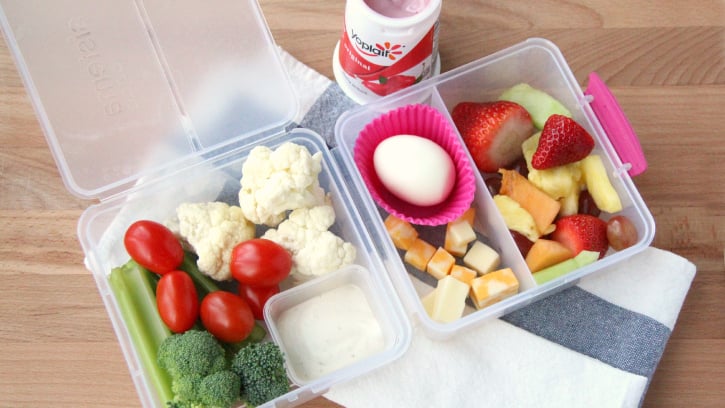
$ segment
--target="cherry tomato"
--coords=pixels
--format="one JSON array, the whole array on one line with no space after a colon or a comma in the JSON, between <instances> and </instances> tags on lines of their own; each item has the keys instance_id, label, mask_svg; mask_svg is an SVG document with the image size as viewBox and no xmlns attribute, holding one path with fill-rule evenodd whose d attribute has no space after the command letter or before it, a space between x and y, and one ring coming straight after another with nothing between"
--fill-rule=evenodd
<instances>
[{"instance_id":1,"label":"cherry tomato","mask_svg":"<svg viewBox=\"0 0 725 408\"><path fill-rule=\"evenodd\" d=\"M254 316L249 306L241 297L230 292L220 290L208 294L204 298L201 303L200 313L202 322L204 326L210 333L223 342L232 343L239 342L247 338L251 332L254 326Z\"/></svg>"},{"instance_id":2,"label":"cherry tomato","mask_svg":"<svg viewBox=\"0 0 725 408\"><path fill-rule=\"evenodd\" d=\"M284 248L271 240L255 238L240 243L233 250L231 255L230 268L233 277L241 284L251 286L262 286L267 287L277 285L289 275L292 264L291 254Z\"/></svg>"},{"instance_id":3,"label":"cherry tomato","mask_svg":"<svg viewBox=\"0 0 725 408\"><path fill-rule=\"evenodd\" d=\"M182 271L172 271L164 274L158 282L156 292L157 306L160 316L169 329L175 333L182 333L190 329L195 323L199 315L199 302L197 292L193 281L187 273Z\"/></svg>"},{"instance_id":4,"label":"cherry tomato","mask_svg":"<svg viewBox=\"0 0 725 408\"><path fill-rule=\"evenodd\" d=\"M239 295L247 302L251 309L256 320L263 320L263 308L269 298L280 292L279 285L269 286L268 287L258 286L239 285Z\"/></svg>"},{"instance_id":5,"label":"cherry tomato","mask_svg":"<svg viewBox=\"0 0 725 408\"><path fill-rule=\"evenodd\" d=\"M133 223L127 230L124 237L124 246L132 259L145 268L159 274L163 274L176 269L182 263L184 256L184 251L179 241L169 229L160 223L148 220L143 220Z\"/></svg>"}]
</instances>

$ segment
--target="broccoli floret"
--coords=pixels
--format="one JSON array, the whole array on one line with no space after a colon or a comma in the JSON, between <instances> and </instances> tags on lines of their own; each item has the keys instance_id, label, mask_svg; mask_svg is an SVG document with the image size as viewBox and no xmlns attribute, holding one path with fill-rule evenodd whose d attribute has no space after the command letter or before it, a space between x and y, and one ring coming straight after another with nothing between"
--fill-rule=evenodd
<instances>
[{"instance_id":1,"label":"broccoli floret","mask_svg":"<svg viewBox=\"0 0 725 408\"><path fill-rule=\"evenodd\" d=\"M208 331L190 330L180 334L175 334L167 338L160 346L158 352L158 364L171 376L174 401L168 406L175 408L227 408L240 398L241 381L238 375L229 370L225 349Z\"/></svg>"},{"instance_id":2,"label":"broccoli floret","mask_svg":"<svg viewBox=\"0 0 725 408\"><path fill-rule=\"evenodd\" d=\"M263 342L248 345L237 352L231 363L231 370L241 378L241 392L248 405L257 406L284 394L289 391L289 384L284 367L284 358L278 346L272 342Z\"/></svg>"}]
</instances>

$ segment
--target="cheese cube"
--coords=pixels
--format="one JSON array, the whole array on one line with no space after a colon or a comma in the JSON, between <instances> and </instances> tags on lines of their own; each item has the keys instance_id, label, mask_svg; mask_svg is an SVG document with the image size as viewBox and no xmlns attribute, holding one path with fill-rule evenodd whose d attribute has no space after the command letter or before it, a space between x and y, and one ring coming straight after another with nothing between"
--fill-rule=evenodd
<instances>
[{"instance_id":1,"label":"cheese cube","mask_svg":"<svg viewBox=\"0 0 725 408\"><path fill-rule=\"evenodd\" d=\"M468 244L476 239L476 233L467 221L460 219L447 224L444 242L444 248L453 254L459 256L463 256L467 249Z\"/></svg>"},{"instance_id":2,"label":"cheese cube","mask_svg":"<svg viewBox=\"0 0 725 408\"><path fill-rule=\"evenodd\" d=\"M461 281L470 285L472 280L477 276L477 272L465 266L459 265L453 265L450 272L450 275Z\"/></svg>"},{"instance_id":3,"label":"cheese cube","mask_svg":"<svg viewBox=\"0 0 725 408\"><path fill-rule=\"evenodd\" d=\"M436 290L434 289L426 295L421 298L421 302L423 306L424 310L425 310L429 317L433 315L433 309L435 300Z\"/></svg>"},{"instance_id":4,"label":"cheese cube","mask_svg":"<svg viewBox=\"0 0 725 408\"><path fill-rule=\"evenodd\" d=\"M511 268L505 268L497 270L476 278L472 280L470 294L471 298L478 309L483 308L497 302L518 292L519 283Z\"/></svg>"},{"instance_id":5,"label":"cheese cube","mask_svg":"<svg viewBox=\"0 0 725 408\"><path fill-rule=\"evenodd\" d=\"M439 247L435 252L429 261L426 267L426 271L431 275L437 279L441 279L447 275L448 275L452 267L455 263L455 257L443 248Z\"/></svg>"},{"instance_id":6,"label":"cheese cube","mask_svg":"<svg viewBox=\"0 0 725 408\"><path fill-rule=\"evenodd\" d=\"M465 302L469 292L470 286L449 275L438 281L435 291L436 292L431 317L435 321L443 323L448 323L459 319L462 315L465 308Z\"/></svg>"},{"instance_id":7,"label":"cheese cube","mask_svg":"<svg viewBox=\"0 0 725 408\"><path fill-rule=\"evenodd\" d=\"M421 271L425 271L428 263L436 251L435 247L420 238L416 238L405 253L404 256L404 261Z\"/></svg>"},{"instance_id":8,"label":"cheese cube","mask_svg":"<svg viewBox=\"0 0 725 408\"><path fill-rule=\"evenodd\" d=\"M396 248L403 250L408 250L418 236L417 230L408 222L391 214L384 220L384 225Z\"/></svg>"},{"instance_id":9,"label":"cheese cube","mask_svg":"<svg viewBox=\"0 0 725 408\"><path fill-rule=\"evenodd\" d=\"M467 209L460 217L456 219L456 221L460 221L461 220L466 221L472 228L474 224L475 214L475 210L472 206L471 208Z\"/></svg>"},{"instance_id":10,"label":"cheese cube","mask_svg":"<svg viewBox=\"0 0 725 408\"><path fill-rule=\"evenodd\" d=\"M500 257L498 253L487 245L477 240L474 243L463 258L463 263L470 268L475 270L480 274L486 274L496 269L500 264Z\"/></svg>"}]
</instances>

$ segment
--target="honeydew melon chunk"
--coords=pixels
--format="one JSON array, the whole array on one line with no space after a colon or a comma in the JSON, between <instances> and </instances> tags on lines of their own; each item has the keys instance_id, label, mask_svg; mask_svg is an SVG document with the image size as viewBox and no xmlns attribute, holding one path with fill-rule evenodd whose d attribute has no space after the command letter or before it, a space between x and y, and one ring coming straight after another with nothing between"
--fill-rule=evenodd
<instances>
[{"instance_id":1,"label":"honeydew melon chunk","mask_svg":"<svg viewBox=\"0 0 725 408\"><path fill-rule=\"evenodd\" d=\"M520 83L506 90L500 95L499 100L507 100L517 103L525 108L529 113L536 128L543 129L544 124L550 115L555 114L559 114L572 117L571 112L560 102L547 93L539 89L531 87L528 83Z\"/></svg>"},{"instance_id":2,"label":"honeydew melon chunk","mask_svg":"<svg viewBox=\"0 0 725 408\"><path fill-rule=\"evenodd\" d=\"M564 261L541 270L537 272L533 273L534 280L540 285L569 273L581 267L585 266L594 262L598 259L600 255L598 251L591 251L583 250L573 258Z\"/></svg>"}]
</instances>

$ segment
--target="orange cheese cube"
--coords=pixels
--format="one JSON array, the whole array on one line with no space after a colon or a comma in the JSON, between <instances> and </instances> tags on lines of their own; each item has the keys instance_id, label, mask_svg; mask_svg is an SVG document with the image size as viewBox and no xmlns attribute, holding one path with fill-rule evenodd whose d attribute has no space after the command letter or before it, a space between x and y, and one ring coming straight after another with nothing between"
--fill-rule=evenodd
<instances>
[{"instance_id":1,"label":"orange cheese cube","mask_svg":"<svg viewBox=\"0 0 725 408\"><path fill-rule=\"evenodd\" d=\"M396 248L403 250L408 250L418 236L417 230L408 222L391 214L384 220L384 225Z\"/></svg>"},{"instance_id":2,"label":"orange cheese cube","mask_svg":"<svg viewBox=\"0 0 725 408\"><path fill-rule=\"evenodd\" d=\"M439 247L435 252L429 261L426 267L426 271L431 275L437 279L441 279L447 275L448 275L452 267L455 263L455 257L443 248Z\"/></svg>"},{"instance_id":3,"label":"orange cheese cube","mask_svg":"<svg viewBox=\"0 0 725 408\"><path fill-rule=\"evenodd\" d=\"M477 308L480 309L502 300L517 293L519 287L519 283L513 271L509 268L505 268L497 270L476 278L472 280L471 285L470 296Z\"/></svg>"},{"instance_id":4,"label":"orange cheese cube","mask_svg":"<svg viewBox=\"0 0 725 408\"><path fill-rule=\"evenodd\" d=\"M449 274L455 278L461 281L470 285L472 281L477 275L476 271L464 266L460 265L453 265Z\"/></svg>"},{"instance_id":5,"label":"orange cheese cube","mask_svg":"<svg viewBox=\"0 0 725 408\"><path fill-rule=\"evenodd\" d=\"M427 242L419 238L416 238L404 255L404 261L416 268L422 271L425 271L428 263L436 251L435 247Z\"/></svg>"},{"instance_id":6,"label":"orange cheese cube","mask_svg":"<svg viewBox=\"0 0 725 408\"><path fill-rule=\"evenodd\" d=\"M472 227L473 227L475 218L475 208L471 207L472 208L467 209L460 217L455 220L457 221L465 221Z\"/></svg>"}]
</instances>

